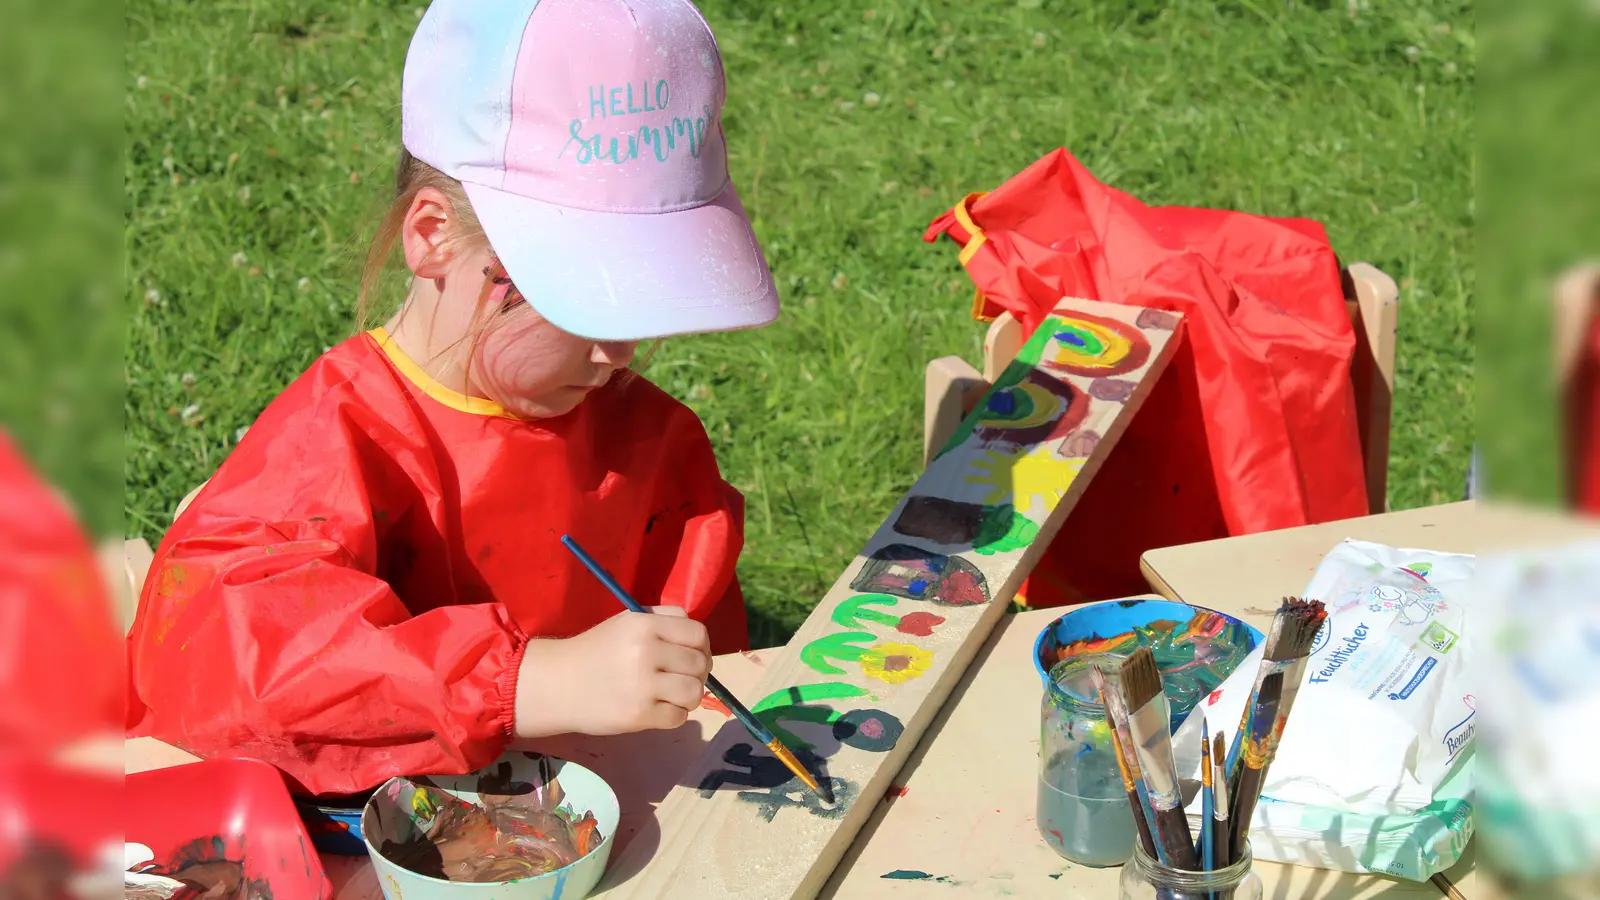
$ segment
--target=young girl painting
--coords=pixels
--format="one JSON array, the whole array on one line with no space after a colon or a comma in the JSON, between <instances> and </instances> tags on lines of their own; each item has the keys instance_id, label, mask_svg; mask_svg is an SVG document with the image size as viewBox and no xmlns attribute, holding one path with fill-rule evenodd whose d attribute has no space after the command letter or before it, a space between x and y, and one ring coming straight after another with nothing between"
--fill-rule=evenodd
<instances>
[{"instance_id":1,"label":"young girl painting","mask_svg":"<svg viewBox=\"0 0 1600 900\"><path fill-rule=\"evenodd\" d=\"M763 326L779 313L774 283L730 180L720 119L725 79L713 34L688 0L435 0L422 18L406 59L402 96L403 145L392 202L370 254L362 302L371 303L382 267L397 250L412 274L409 292L386 324L333 347L273 401L160 544L129 639L130 736L154 736L203 757L243 755L274 763L310 794L357 794L396 774L462 773L487 765L516 738L676 727L700 701L712 654L746 646L745 612L734 566L742 544L743 498L721 478L704 427L689 410L628 368L641 340ZM626 613L558 542L568 532L656 613Z\"/></svg>"}]
</instances>

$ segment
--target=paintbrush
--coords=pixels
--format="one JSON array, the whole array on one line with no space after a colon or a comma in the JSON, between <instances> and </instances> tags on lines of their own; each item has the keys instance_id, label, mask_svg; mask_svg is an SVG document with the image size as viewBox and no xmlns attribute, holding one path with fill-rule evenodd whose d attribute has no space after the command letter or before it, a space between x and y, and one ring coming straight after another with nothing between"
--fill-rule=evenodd
<instances>
[{"instance_id":1,"label":"paintbrush","mask_svg":"<svg viewBox=\"0 0 1600 900\"><path fill-rule=\"evenodd\" d=\"M1284 676L1281 670L1268 675L1261 684L1242 744L1237 788L1232 793L1230 860L1241 858L1253 813L1264 785L1269 749L1282 695Z\"/></svg>"},{"instance_id":2,"label":"paintbrush","mask_svg":"<svg viewBox=\"0 0 1600 900\"><path fill-rule=\"evenodd\" d=\"M1211 742L1208 722L1202 718L1201 792L1202 806L1201 832L1197 852L1200 858L1201 867L1205 871L1214 871L1216 867L1214 849L1215 834L1213 821L1214 815L1214 797L1211 755Z\"/></svg>"},{"instance_id":3,"label":"paintbrush","mask_svg":"<svg viewBox=\"0 0 1600 900\"><path fill-rule=\"evenodd\" d=\"M1274 616L1273 624L1264 644L1263 655L1249 699L1242 709L1240 721L1227 757L1226 770L1229 777L1229 787L1237 795L1240 774L1238 761L1249 722L1265 678L1275 672L1284 672L1284 692L1279 702L1280 711L1278 721L1274 723L1273 734L1280 736L1290 707L1301 683L1311 646L1327 615L1322 602L1285 597ZM1271 744L1274 750L1278 739L1274 737Z\"/></svg>"},{"instance_id":4,"label":"paintbrush","mask_svg":"<svg viewBox=\"0 0 1600 900\"><path fill-rule=\"evenodd\" d=\"M1129 757L1132 753L1131 740L1128 736L1126 711L1114 705L1115 691L1108 690L1104 672L1096 665L1090 667L1091 676L1099 693L1102 706L1105 710L1114 753L1116 757L1120 776L1129 801L1139 840L1146 853L1153 859L1157 858L1158 851L1151 832L1140 790L1136 787Z\"/></svg>"},{"instance_id":5,"label":"paintbrush","mask_svg":"<svg viewBox=\"0 0 1600 900\"><path fill-rule=\"evenodd\" d=\"M1213 795L1212 810L1212 857L1211 862L1212 870L1222 869L1231 864L1230 802L1226 774L1224 736L1220 732L1211 739L1213 743L1210 763Z\"/></svg>"},{"instance_id":6,"label":"paintbrush","mask_svg":"<svg viewBox=\"0 0 1600 900\"><path fill-rule=\"evenodd\" d=\"M1121 670L1120 687L1129 712L1129 731L1139 759L1152 809L1155 835L1158 844L1164 851L1168 866L1193 872L1198 865L1193 838L1182 807L1180 786L1173 756L1170 732L1170 707L1162 688L1159 671L1149 647L1140 647L1124 662Z\"/></svg>"},{"instance_id":7,"label":"paintbrush","mask_svg":"<svg viewBox=\"0 0 1600 900\"><path fill-rule=\"evenodd\" d=\"M787 747L741 703L714 675L707 674L706 689L736 717L756 740L763 744L792 772L809 788L830 804L834 802L831 791L826 791L819 782ZM560 540L567 548L628 610L639 613L648 613L598 562L591 557L568 535L563 535Z\"/></svg>"},{"instance_id":8,"label":"paintbrush","mask_svg":"<svg viewBox=\"0 0 1600 900\"><path fill-rule=\"evenodd\" d=\"M1322 601L1285 597L1278 616L1285 620L1277 644L1273 649L1281 659L1289 661L1284 670L1283 691L1268 750L1268 765L1274 757L1299 689L1302 684L1312 647L1326 620L1328 614Z\"/></svg>"}]
</instances>

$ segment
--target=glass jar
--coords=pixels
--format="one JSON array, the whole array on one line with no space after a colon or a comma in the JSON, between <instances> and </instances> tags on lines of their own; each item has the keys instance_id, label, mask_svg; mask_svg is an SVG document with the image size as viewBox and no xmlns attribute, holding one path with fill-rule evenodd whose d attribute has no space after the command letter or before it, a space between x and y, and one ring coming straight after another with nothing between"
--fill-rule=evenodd
<instances>
[{"instance_id":1,"label":"glass jar","mask_svg":"<svg viewBox=\"0 0 1600 900\"><path fill-rule=\"evenodd\" d=\"M1109 663L1108 685L1114 684L1121 658L1110 654L1094 654L1065 659L1051 668L1041 704L1041 725L1036 823L1042 838L1058 855L1077 864L1094 867L1117 866L1128 860L1135 842L1135 826L1111 738L1111 730L1089 669L1098 663Z\"/></svg>"},{"instance_id":2,"label":"glass jar","mask_svg":"<svg viewBox=\"0 0 1600 900\"><path fill-rule=\"evenodd\" d=\"M1246 841L1241 859L1226 868L1207 872L1201 872L1173 869L1151 858L1139 844L1121 872L1120 900L1263 900L1263 887L1258 875L1253 870L1253 859L1250 847Z\"/></svg>"}]
</instances>

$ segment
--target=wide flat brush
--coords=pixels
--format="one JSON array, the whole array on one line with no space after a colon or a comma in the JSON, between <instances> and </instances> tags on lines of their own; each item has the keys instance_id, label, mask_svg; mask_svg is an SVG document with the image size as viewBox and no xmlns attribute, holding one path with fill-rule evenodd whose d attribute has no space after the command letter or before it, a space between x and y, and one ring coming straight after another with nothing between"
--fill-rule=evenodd
<instances>
[{"instance_id":1,"label":"wide flat brush","mask_svg":"<svg viewBox=\"0 0 1600 900\"><path fill-rule=\"evenodd\" d=\"M1194 871L1199 863L1195 851L1194 840L1182 808L1180 784L1177 775L1170 735L1170 707L1162 688L1159 671L1149 647L1140 647L1124 662L1119 683L1129 712L1129 730L1139 758L1154 817L1155 838L1165 855L1167 864L1175 868Z\"/></svg>"},{"instance_id":2,"label":"wide flat brush","mask_svg":"<svg viewBox=\"0 0 1600 900\"><path fill-rule=\"evenodd\" d=\"M833 803L834 799L789 749L779 740L713 675L708 674L705 686L744 726L754 738L763 744L794 774L811 790L828 802ZM591 557L568 535L563 535L560 540L574 556L631 612L648 613L597 561Z\"/></svg>"},{"instance_id":3,"label":"wide flat brush","mask_svg":"<svg viewBox=\"0 0 1600 900\"><path fill-rule=\"evenodd\" d=\"M1273 672L1262 682L1243 742L1239 763L1238 788L1232 795L1230 859L1237 860L1242 855L1253 813L1264 785L1270 744L1283 689L1284 677L1282 672Z\"/></svg>"},{"instance_id":4,"label":"wide flat brush","mask_svg":"<svg viewBox=\"0 0 1600 900\"><path fill-rule=\"evenodd\" d=\"M1285 596L1274 616L1273 623L1264 643L1263 655L1250 696L1242 709L1239 723L1226 762L1230 788L1237 792L1240 774L1238 760L1244 738L1264 680L1274 672L1286 672L1284 695L1278 704L1282 708L1291 705L1303 675L1306 662L1317 633L1326 617L1326 612L1321 601L1307 601ZM1274 731L1281 733L1281 722L1275 724Z\"/></svg>"},{"instance_id":5,"label":"wide flat brush","mask_svg":"<svg viewBox=\"0 0 1600 900\"><path fill-rule=\"evenodd\" d=\"M1091 668L1091 677L1099 693L1101 703L1106 713L1113 749L1116 756L1119 772L1128 800L1140 843L1147 854L1153 859L1158 858L1158 853L1152 834L1141 793L1136 786L1129 762L1129 756L1132 752L1127 731L1127 718L1125 710L1113 707L1115 692L1108 689L1104 674L1097 665Z\"/></svg>"},{"instance_id":6,"label":"wide flat brush","mask_svg":"<svg viewBox=\"0 0 1600 900\"><path fill-rule=\"evenodd\" d=\"M1302 684L1313 645L1327 618L1326 608L1321 601L1285 598L1282 614L1286 619L1277 645L1273 648L1280 658L1289 661L1284 670L1284 687L1268 750L1268 765L1274 757L1298 692Z\"/></svg>"}]
</instances>

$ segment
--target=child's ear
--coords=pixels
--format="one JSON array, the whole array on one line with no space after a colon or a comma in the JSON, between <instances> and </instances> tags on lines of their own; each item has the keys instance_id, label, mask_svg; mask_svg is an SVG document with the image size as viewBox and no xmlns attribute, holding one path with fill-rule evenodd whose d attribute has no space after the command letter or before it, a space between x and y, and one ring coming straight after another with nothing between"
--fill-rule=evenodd
<instances>
[{"instance_id":1,"label":"child's ear","mask_svg":"<svg viewBox=\"0 0 1600 900\"><path fill-rule=\"evenodd\" d=\"M452 254L448 238L455 226L453 206L448 198L439 190L429 187L418 191L406 213L401 229L401 240L408 268L418 277L431 279L445 277Z\"/></svg>"}]
</instances>

